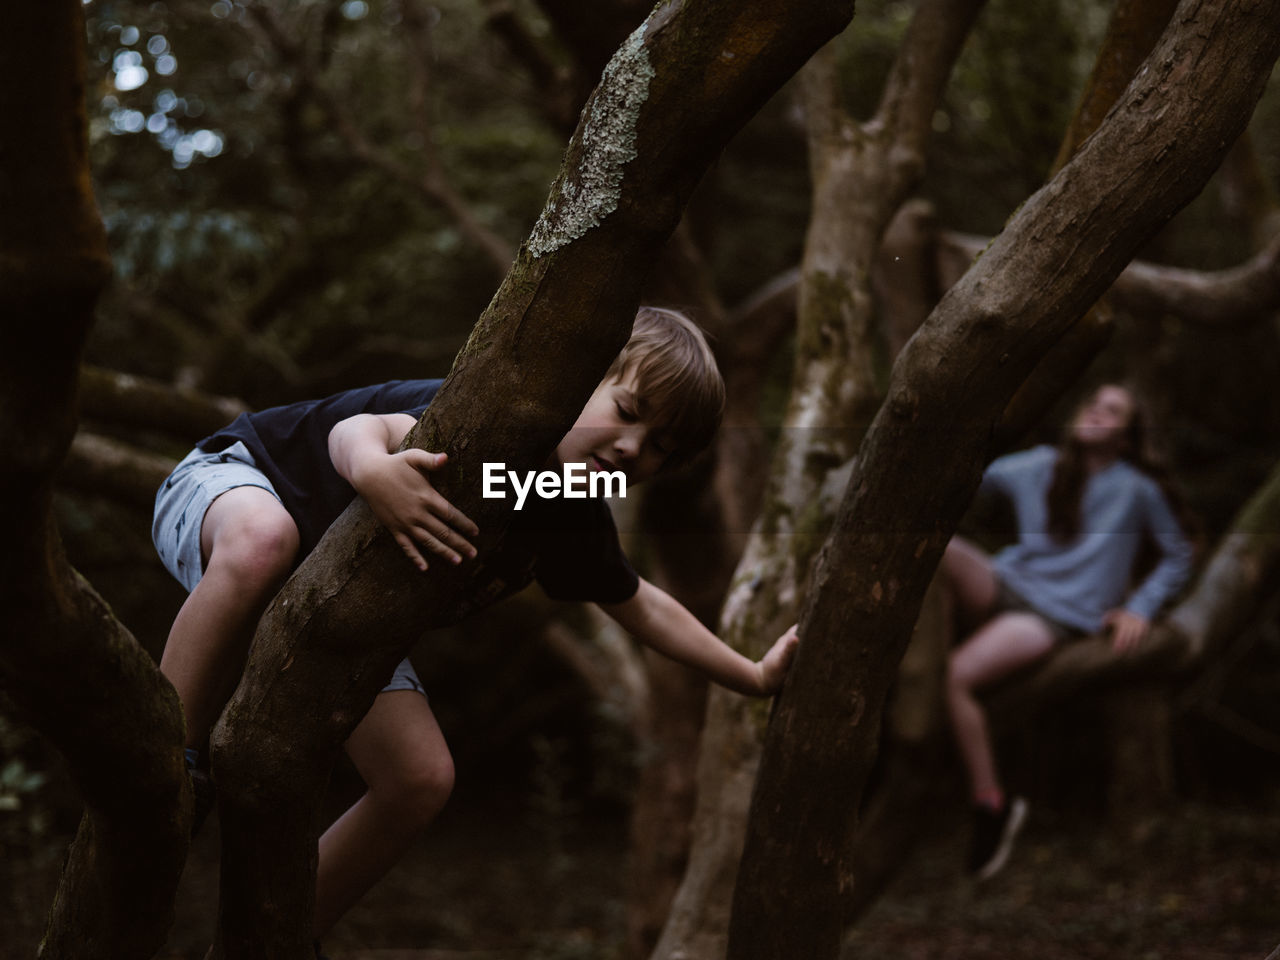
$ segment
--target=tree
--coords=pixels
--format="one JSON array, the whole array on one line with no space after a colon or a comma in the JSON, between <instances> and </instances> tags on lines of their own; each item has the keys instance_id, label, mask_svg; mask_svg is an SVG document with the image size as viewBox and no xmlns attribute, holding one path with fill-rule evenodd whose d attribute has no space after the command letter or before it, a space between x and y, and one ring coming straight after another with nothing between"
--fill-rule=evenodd
<instances>
[{"instance_id":1,"label":"tree","mask_svg":"<svg viewBox=\"0 0 1280 960\"><path fill-rule=\"evenodd\" d=\"M482 500L468 479L479 475L479 459L500 455L515 470L537 467L563 434L625 339L647 265L675 225L684 200L726 138L852 14L846 5L721 4L706 2L661 6L621 47L588 105L546 209L498 293L480 320L436 399L407 442L450 452L452 468L441 490L480 524L482 553L502 525L502 505ZM279 594L261 621L246 675L214 734L212 749L224 835L220 934L214 949L219 956L302 956L306 952L314 883L316 797L338 747L423 625L445 623L460 615L466 571L433 570L417 585L392 544L362 504L353 505ZM518 383L517 398L493 396L489 383ZM563 347L572 343L575 361L566 363Z\"/></svg>"},{"instance_id":2,"label":"tree","mask_svg":"<svg viewBox=\"0 0 1280 960\"><path fill-rule=\"evenodd\" d=\"M53 476L76 428L76 387L80 350L109 267L104 235L89 186L84 115L83 6L75 0L15 9L5 36L0 103L25 118L22 149L5 150L0 196L6 215L0 225L0 365L3 369L1 433L5 447L0 486L10 521L0 573L0 595L10 623L0 644L0 676L7 691L31 721L64 755L86 803L78 834L72 846L41 950L41 957L143 958L155 954L167 931L175 885L186 855L192 807L181 755L182 724L176 696L143 650L64 556L50 506Z\"/></svg>"}]
</instances>

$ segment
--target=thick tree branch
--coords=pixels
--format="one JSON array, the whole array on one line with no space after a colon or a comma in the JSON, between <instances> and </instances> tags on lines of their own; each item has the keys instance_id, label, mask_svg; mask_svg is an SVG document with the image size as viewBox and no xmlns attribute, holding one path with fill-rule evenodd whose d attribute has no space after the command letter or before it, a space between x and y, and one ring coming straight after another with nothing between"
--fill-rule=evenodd
<instances>
[{"instance_id":1,"label":"thick tree branch","mask_svg":"<svg viewBox=\"0 0 1280 960\"><path fill-rule=\"evenodd\" d=\"M1280 309L1280 235L1276 235L1258 254L1240 266L1216 271L1199 271L1139 262L1130 265L1111 288L1110 295L1117 305L1136 315L1149 316L1172 315L1193 323L1224 326L1242 325L1272 316Z\"/></svg>"},{"instance_id":2,"label":"thick tree branch","mask_svg":"<svg viewBox=\"0 0 1280 960\"><path fill-rule=\"evenodd\" d=\"M1280 236L1276 236L1260 252L1241 265L1216 271L1202 271L1140 261L1131 262L1119 275L1108 291L1116 306L1136 315L1148 316L1165 314L1200 324L1226 326L1245 325L1268 317L1280 308ZM943 281L970 265L991 241L986 238L943 230L939 236L939 245L948 265L943 267Z\"/></svg>"}]
</instances>

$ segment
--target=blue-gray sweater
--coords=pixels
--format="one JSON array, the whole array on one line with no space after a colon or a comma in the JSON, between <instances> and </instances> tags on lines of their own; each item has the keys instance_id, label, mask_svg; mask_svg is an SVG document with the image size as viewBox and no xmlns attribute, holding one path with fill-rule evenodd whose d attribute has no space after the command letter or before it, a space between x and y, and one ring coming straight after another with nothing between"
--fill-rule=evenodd
<instances>
[{"instance_id":1,"label":"blue-gray sweater","mask_svg":"<svg viewBox=\"0 0 1280 960\"><path fill-rule=\"evenodd\" d=\"M1046 617L1089 633L1100 632L1104 613L1121 606L1150 620L1183 585L1191 572L1192 549L1157 482L1121 459L1086 479L1081 508L1081 532L1074 540L1062 544L1048 533L1047 494L1058 452L1053 446L1041 446L997 459L987 468L980 490L1001 492L1012 501L1019 532L1018 542L1002 550L993 560L997 573L1006 584ZM1150 535L1161 557L1149 575L1130 592L1132 569L1144 535Z\"/></svg>"}]
</instances>

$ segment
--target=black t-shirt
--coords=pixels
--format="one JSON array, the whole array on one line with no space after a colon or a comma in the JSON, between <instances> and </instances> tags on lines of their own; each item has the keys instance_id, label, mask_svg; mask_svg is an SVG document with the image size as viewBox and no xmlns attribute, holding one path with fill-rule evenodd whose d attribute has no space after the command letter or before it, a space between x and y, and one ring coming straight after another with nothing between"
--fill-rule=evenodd
<instances>
[{"instance_id":1,"label":"black t-shirt","mask_svg":"<svg viewBox=\"0 0 1280 960\"><path fill-rule=\"evenodd\" d=\"M403 412L418 418L437 393L442 380L395 381L348 391L318 400L301 402L245 414L197 445L206 452L218 452L239 441L244 443L298 525L301 541L299 561L306 556L357 494L335 469L328 454L328 434L339 421L362 413L381 414ZM631 598L638 588L638 578L622 550L608 505L602 499L542 499L532 492L520 512L515 512L502 541L477 564L464 592L462 615L524 588L534 578L552 599L616 604Z\"/></svg>"}]
</instances>

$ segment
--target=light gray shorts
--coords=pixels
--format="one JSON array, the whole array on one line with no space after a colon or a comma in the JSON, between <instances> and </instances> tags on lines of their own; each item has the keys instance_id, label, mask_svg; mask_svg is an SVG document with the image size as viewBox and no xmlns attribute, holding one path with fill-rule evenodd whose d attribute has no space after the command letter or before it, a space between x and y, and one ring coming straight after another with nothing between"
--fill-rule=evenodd
<instances>
[{"instance_id":1,"label":"light gray shorts","mask_svg":"<svg viewBox=\"0 0 1280 960\"><path fill-rule=\"evenodd\" d=\"M153 519L152 538L164 566L189 592L194 589L204 573L201 545L201 529L206 512L214 500L231 489L244 486L259 486L280 500L270 481L257 466L250 452L243 443L238 442L223 450L211 454L196 448L179 463L157 492ZM404 659L382 691L415 690L425 696L425 690L410 661Z\"/></svg>"}]
</instances>

